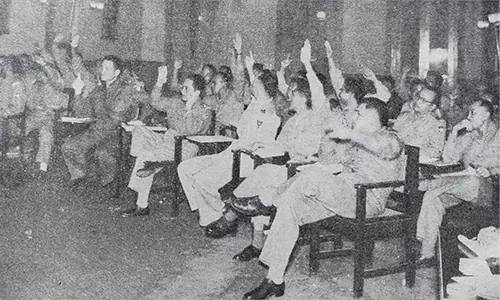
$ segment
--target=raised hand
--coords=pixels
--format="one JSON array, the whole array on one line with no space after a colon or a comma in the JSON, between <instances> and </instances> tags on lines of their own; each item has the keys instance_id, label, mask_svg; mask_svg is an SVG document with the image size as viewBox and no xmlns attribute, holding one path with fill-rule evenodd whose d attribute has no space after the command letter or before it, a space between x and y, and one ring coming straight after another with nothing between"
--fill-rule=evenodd
<instances>
[{"instance_id":1,"label":"raised hand","mask_svg":"<svg viewBox=\"0 0 500 300\"><path fill-rule=\"evenodd\" d=\"M327 58L331 58L333 55L333 51L331 45L328 40L327 41L326 39L324 44L326 52Z\"/></svg>"},{"instance_id":2,"label":"raised hand","mask_svg":"<svg viewBox=\"0 0 500 300\"><path fill-rule=\"evenodd\" d=\"M72 39L71 44L72 48L77 48L79 44L80 37L79 35L75 35Z\"/></svg>"},{"instance_id":3,"label":"raised hand","mask_svg":"<svg viewBox=\"0 0 500 300\"><path fill-rule=\"evenodd\" d=\"M73 81L72 86L75 92L75 95L79 95L81 94L83 89L85 85L83 79L82 81L81 75L82 74L78 73L76 79Z\"/></svg>"},{"instance_id":4,"label":"raised hand","mask_svg":"<svg viewBox=\"0 0 500 300\"><path fill-rule=\"evenodd\" d=\"M376 81L377 79L375 73L370 69L366 67L364 67L362 72L363 76L367 79L372 81Z\"/></svg>"},{"instance_id":5,"label":"raised hand","mask_svg":"<svg viewBox=\"0 0 500 300\"><path fill-rule=\"evenodd\" d=\"M177 70L179 70L181 67L182 69L183 61L179 59L175 59L174 65L174 69Z\"/></svg>"},{"instance_id":6,"label":"raised hand","mask_svg":"<svg viewBox=\"0 0 500 300\"><path fill-rule=\"evenodd\" d=\"M64 39L64 35L62 34L57 34L55 38L54 39L54 43L59 44L57 43L61 43Z\"/></svg>"},{"instance_id":7,"label":"raised hand","mask_svg":"<svg viewBox=\"0 0 500 300\"><path fill-rule=\"evenodd\" d=\"M255 59L254 59L252 51L251 50L249 56L246 56L245 59L245 64L247 68L247 69L251 70L252 69L255 62Z\"/></svg>"},{"instance_id":8,"label":"raised hand","mask_svg":"<svg viewBox=\"0 0 500 300\"><path fill-rule=\"evenodd\" d=\"M167 82L167 78L168 72L167 66L162 66L158 67L158 74L157 81L156 85L158 86L162 86L163 85Z\"/></svg>"},{"instance_id":9,"label":"raised hand","mask_svg":"<svg viewBox=\"0 0 500 300\"><path fill-rule=\"evenodd\" d=\"M487 168L479 166L481 167L476 168L476 170L475 170L478 175L482 177L487 178L491 176L491 174Z\"/></svg>"},{"instance_id":10,"label":"raised hand","mask_svg":"<svg viewBox=\"0 0 500 300\"><path fill-rule=\"evenodd\" d=\"M237 32L233 41L233 46L236 52L239 54L241 53L242 45L242 39L240 34L238 33Z\"/></svg>"},{"instance_id":11,"label":"raised hand","mask_svg":"<svg viewBox=\"0 0 500 300\"><path fill-rule=\"evenodd\" d=\"M290 64L291 62L290 58L290 54L288 54L286 59L282 61L281 62L281 69L283 70L287 68Z\"/></svg>"},{"instance_id":12,"label":"raised hand","mask_svg":"<svg viewBox=\"0 0 500 300\"><path fill-rule=\"evenodd\" d=\"M311 60L311 46L309 41L308 39L304 42L304 46L301 48L301 52L300 56L301 62L305 64L309 64Z\"/></svg>"}]
</instances>

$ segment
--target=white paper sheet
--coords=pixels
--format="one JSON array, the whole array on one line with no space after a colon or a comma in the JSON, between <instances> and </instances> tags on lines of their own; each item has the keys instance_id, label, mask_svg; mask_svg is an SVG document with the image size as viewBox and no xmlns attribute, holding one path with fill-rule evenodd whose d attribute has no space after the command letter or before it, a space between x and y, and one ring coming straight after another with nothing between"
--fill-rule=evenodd
<instances>
[{"instance_id":1,"label":"white paper sheet","mask_svg":"<svg viewBox=\"0 0 500 300\"><path fill-rule=\"evenodd\" d=\"M235 140L234 139L229 137L223 136L205 136L199 135L201 136L188 136L187 139L194 142L201 143L208 143L227 142L232 142Z\"/></svg>"},{"instance_id":2,"label":"white paper sheet","mask_svg":"<svg viewBox=\"0 0 500 300\"><path fill-rule=\"evenodd\" d=\"M88 123L92 122L92 119L87 117L88 118L84 118L68 117L61 117L61 119L60 121L64 123Z\"/></svg>"}]
</instances>

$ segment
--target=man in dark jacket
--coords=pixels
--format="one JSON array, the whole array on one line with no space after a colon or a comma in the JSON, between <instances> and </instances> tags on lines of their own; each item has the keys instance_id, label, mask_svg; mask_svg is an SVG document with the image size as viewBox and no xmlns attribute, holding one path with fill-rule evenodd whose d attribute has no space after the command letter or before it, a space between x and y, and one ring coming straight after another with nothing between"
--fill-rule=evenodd
<instances>
[{"instance_id":1,"label":"man in dark jacket","mask_svg":"<svg viewBox=\"0 0 500 300\"><path fill-rule=\"evenodd\" d=\"M144 93L139 93L122 75L122 64L120 58L113 56L107 56L102 60L101 78L103 85L99 86L84 98L81 97L84 86L82 81L77 79L73 85L75 92L75 115L83 117L90 117L95 121L81 134L68 138L63 145L63 153L71 178L71 186L74 187L86 177L85 167L87 163L87 154L94 149L98 162L101 185L105 186L113 181L116 173L116 156L119 150L119 128L122 122L127 122L133 119L137 112L139 104L148 101L148 96Z\"/></svg>"}]
</instances>

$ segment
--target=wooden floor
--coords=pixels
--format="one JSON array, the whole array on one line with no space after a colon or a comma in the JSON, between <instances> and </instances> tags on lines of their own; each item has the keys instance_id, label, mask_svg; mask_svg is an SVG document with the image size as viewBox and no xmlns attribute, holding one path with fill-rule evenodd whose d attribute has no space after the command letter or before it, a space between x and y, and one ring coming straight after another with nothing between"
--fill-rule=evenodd
<instances>
[{"instance_id":1,"label":"wooden floor","mask_svg":"<svg viewBox=\"0 0 500 300\"><path fill-rule=\"evenodd\" d=\"M266 272L265 268L256 261L241 263L231 260L232 256L248 244L251 226L245 221L240 223L238 236L216 240L206 238L197 223L197 214L190 212L186 202L181 204L179 217L174 219L169 217L168 207L169 195L154 195L151 200L152 215L144 218L124 219L114 209L133 204L134 194L128 190L120 200L112 199L110 191L102 190L91 182L77 194L70 192L67 186L68 174L61 160L57 158L46 179L29 181L16 189L0 188L0 299L135 299L240 299L244 293L259 284ZM286 294L280 299L352 299L352 262L350 258L341 258L322 262L319 274L315 277L308 277L307 246L299 248L286 276ZM399 274L366 280L364 299L435 299L435 271L431 269L419 269L416 286L410 290L401 285L405 275ZM402 255L398 241L390 240L376 244L375 265Z\"/></svg>"}]
</instances>

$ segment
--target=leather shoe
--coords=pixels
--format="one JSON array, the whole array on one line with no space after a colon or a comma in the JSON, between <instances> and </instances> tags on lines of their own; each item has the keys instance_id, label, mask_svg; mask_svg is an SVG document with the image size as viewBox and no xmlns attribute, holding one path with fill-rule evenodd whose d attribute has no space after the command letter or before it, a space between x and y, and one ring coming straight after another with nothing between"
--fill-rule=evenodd
<instances>
[{"instance_id":1,"label":"leather shoe","mask_svg":"<svg viewBox=\"0 0 500 300\"><path fill-rule=\"evenodd\" d=\"M234 197L230 203L231 207L240 214L253 217L253 216L257 216L262 215L267 216L271 215L273 210L273 206L267 206L263 205L258 196L249 197L239 198Z\"/></svg>"},{"instance_id":2,"label":"leather shoe","mask_svg":"<svg viewBox=\"0 0 500 300\"><path fill-rule=\"evenodd\" d=\"M144 167L136 171L136 175L141 178L149 177L150 176L156 172L160 171L163 166L164 168L165 164L164 162L155 162L147 161L144 163Z\"/></svg>"},{"instance_id":3,"label":"leather shoe","mask_svg":"<svg viewBox=\"0 0 500 300\"><path fill-rule=\"evenodd\" d=\"M256 248L254 245L250 245L243 249L243 251L237 254L232 258L243 262L246 262L259 257L261 252L261 249Z\"/></svg>"},{"instance_id":4,"label":"leather shoe","mask_svg":"<svg viewBox=\"0 0 500 300\"><path fill-rule=\"evenodd\" d=\"M243 299L252 300L262 299L266 299L272 296L279 297L284 295L285 286L284 282L278 285L269 279L266 278L258 287L251 291L245 294L244 295Z\"/></svg>"},{"instance_id":5,"label":"leather shoe","mask_svg":"<svg viewBox=\"0 0 500 300\"><path fill-rule=\"evenodd\" d=\"M235 221L233 222L228 221L223 215L222 217L208 225L205 229L205 232L206 236L214 238L221 238L229 234L230 234L235 237L237 230L237 224Z\"/></svg>"},{"instance_id":6,"label":"leather shoe","mask_svg":"<svg viewBox=\"0 0 500 300\"><path fill-rule=\"evenodd\" d=\"M126 210L122 212L122 217L136 217L145 216L149 215L150 212L149 207L141 208L137 206L136 207Z\"/></svg>"},{"instance_id":7,"label":"leather shoe","mask_svg":"<svg viewBox=\"0 0 500 300\"><path fill-rule=\"evenodd\" d=\"M81 177L70 181L69 186L70 191L74 192L87 181L87 177Z\"/></svg>"}]
</instances>

